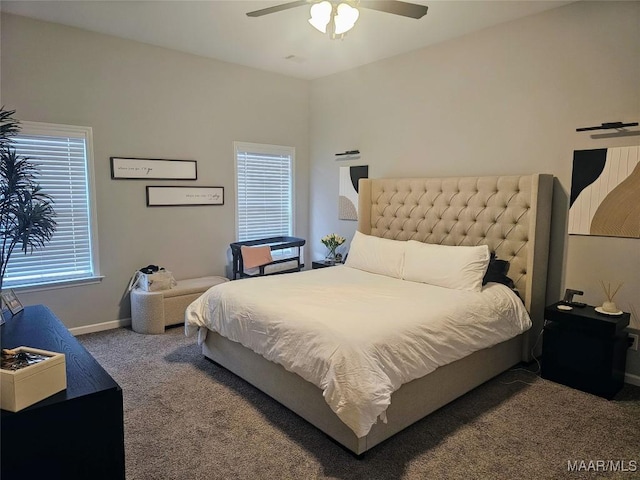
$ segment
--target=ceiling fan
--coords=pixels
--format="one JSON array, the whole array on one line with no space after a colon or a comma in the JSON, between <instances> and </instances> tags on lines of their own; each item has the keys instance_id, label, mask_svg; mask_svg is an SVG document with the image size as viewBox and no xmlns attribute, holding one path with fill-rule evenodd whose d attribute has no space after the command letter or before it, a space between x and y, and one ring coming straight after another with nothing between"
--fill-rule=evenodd
<instances>
[{"instance_id":1,"label":"ceiling fan","mask_svg":"<svg viewBox=\"0 0 640 480\"><path fill-rule=\"evenodd\" d=\"M354 27L359 15L358 8L365 8L416 19L422 18L427 12L427 6L396 0L339 0L325 1L315 0L298 0L246 13L250 17L258 17L305 5L311 4L309 23L323 33L329 33L332 38L342 38L346 32Z\"/></svg>"}]
</instances>

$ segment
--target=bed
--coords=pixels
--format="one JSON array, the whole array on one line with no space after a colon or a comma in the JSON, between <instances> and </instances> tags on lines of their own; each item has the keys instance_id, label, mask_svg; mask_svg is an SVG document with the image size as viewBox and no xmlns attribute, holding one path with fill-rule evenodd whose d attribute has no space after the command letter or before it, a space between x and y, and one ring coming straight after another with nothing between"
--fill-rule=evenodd
<instances>
[{"instance_id":1,"label":"bed","mask_svg":"<svg viewBox=\"0 0 640 480\"><path fill-rule=\"evenodd\" d=\"M484 249L509 262L508 274L520 295L521 301L504 286L491 283L464 295L456 290L359 269L357 259L348 265L273 277L244 280L214 287L187 309L185 327L188 335L198 334L205 356L248 381L302 417L356 454L361 454L411 424L523 360L529 360L535 340L542 328L547 266L552 187L552 176L540 174L516 176L395 179L361 179L359 187L359 218L357 240L401 248L403 252L431 252L435 245L466 246L475 251ZM444 357L432 357L422 341L408 346L398 342L428 334L441 336L441 329L449 328L463 343L443 344ZM493 305L511 304L517 328L501 339L493 334ZM344 359L353 357L353 343L368 346L389 335L395 348L380 349L377 343L370 356L353 360L358 364L340 367ZM438 327L416 330L412 319L429 310L443 318ZM325 319L345 313L348 303L356 304L338 329L328 330ZM363 406L354 406L360 399L351 392L360 388L374 388L372 400ZM468 297L484 303L466 310L459 310ZM251 282L261 282L259 292L242 297L242 290L253 288ZM440 307L430 306L429 295L446 299ZM396 324L402 324L410 334L395 335ZM485 311L485 319L471 318L471 311ZM284 357L284 345L293 346L291 357ZM392 354L408 351L414 354L391 359ZM477 340L472 349L465 346L471 336ZM338 358L338 367L324 360ZM366 321L380 314L383 321ZM244 322L227 322L238 318L251 319ZM417 269L417 276L433 269ZM330 343L314 343L322 336ZM406 371L400 369L403 363L412 367ZM249 309L236 315L236 308ZM304 356L315 359L305 364Z\"/></svg>"}]
</instances>

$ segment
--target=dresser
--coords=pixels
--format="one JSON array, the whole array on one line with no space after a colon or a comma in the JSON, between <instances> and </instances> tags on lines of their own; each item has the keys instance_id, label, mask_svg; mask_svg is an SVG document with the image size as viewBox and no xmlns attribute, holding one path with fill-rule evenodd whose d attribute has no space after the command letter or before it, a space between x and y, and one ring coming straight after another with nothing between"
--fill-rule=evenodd
<instances>
[{"instance_id":1,"label":"dresser","mask_svg":"<svg viewBox=\"0 0 640 480\"><path fill-rule=\"evenodd\" d=\"M1 453L0 476L2 480L47 478L52 479L125 479L123 402L122 389L47 307L38 305L25 307L23 311L6 321L0 330L2 348L27 346L65 354L67 385L66 389L18 412L1 411Z\"/></svg>"}]
</instances>

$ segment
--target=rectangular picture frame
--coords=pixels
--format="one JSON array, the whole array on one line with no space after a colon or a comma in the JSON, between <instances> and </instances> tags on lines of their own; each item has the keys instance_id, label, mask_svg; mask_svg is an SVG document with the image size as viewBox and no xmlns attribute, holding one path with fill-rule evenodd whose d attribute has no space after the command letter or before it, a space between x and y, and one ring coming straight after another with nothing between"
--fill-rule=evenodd
<instances>
[{"instance_id":1,"label":"rectangular picture frame","mask_svg":"<svg viewBox=\"0 0 640 480\"><path fill-rule=\"evenodd\" d=\"M583 235L640 239L640 223L638 219L637 203L638 194L636 185L633 180L633 174L640 165L640 144L631 146L613 147L574 151L570 194L569 199L568 235Z\"/></svg>"},{"instance_id":2,"label":"rectangular picture frame","mask_svg":"<svg viewBox=\"0 0 640 480\"><path fill-rule=\"evenodd\" d=\"M224 205L224 187L213 186L196 186L192 187L184 186L146 186L147 207L177 206L201 206Z\"/></svg>"},{"instance_id":3,"label":"rectangular picture frame","mask_svg":"<svg viewBox=\"0 0 640 480\"><path fill-rule=\"evenodd\" d=\"M197 180L197 162L193 160L150 159L144 158L116 157L110 157L112 179L128 179L139 180L143 179L166 180Z\"/></svg>"},{"instance_id":4,"label":"rectangular picture frame","mask_svg":"<svg viewBox=\"0 0 640 480\"><path fill-rule=\"evenodd\" d=\"M348 166L340 167L339 176L339 194L338 205L339 209L338 216L339 220L349 220L358 221L358 191L359 179L368 178L369 173L369 169L368 165L360 165L358 166Z\"/></svg>"},{"instance_id":5,"label":"rectangular picture frame","mask_svg":"<svg viewBox=\"0 0 640 480\"><path fill-rule=\"evenodd\" d=\"M9 289L7 290L3 290L1 296L3 306L4 305L8 308L12 315L15 315L24 309L24 308L13 289Z\"/></svg>"}]
</instances>

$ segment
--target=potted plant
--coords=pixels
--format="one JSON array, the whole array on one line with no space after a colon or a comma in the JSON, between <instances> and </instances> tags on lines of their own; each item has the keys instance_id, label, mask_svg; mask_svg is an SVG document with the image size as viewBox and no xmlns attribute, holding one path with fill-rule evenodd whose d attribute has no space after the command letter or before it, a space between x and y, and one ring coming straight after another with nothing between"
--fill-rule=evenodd
<instances>
[{"instance_id":1,"label":"potted plant","mask_svg":"<svg viewBox=\"0 0 640 480\"><path fill-rule=\"evenodd\" d=\"M9 258L17 247L26 254L32 252L34 248L42 247L51 240L56 228L55 213L52 205L53 201L49 195L43 193L37 181L38 171L37 165L28 158L17 154L12 145L12 139L20 130L19 122L12 117L16 110L5 110L4 105L0 110L0 292L1 292Z\"/></svg>"}]
</instances>

